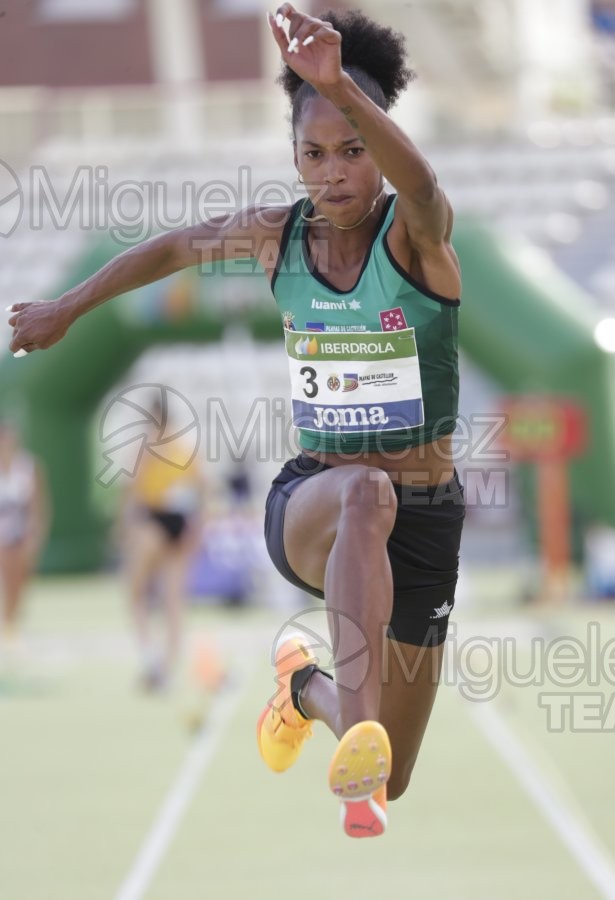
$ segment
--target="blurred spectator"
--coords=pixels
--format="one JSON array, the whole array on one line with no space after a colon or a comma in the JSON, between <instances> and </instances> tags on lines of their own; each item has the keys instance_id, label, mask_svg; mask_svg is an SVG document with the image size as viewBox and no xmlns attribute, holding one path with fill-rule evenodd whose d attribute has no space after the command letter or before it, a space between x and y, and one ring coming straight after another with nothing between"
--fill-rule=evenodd
<instances>
[{"instance_id":1,"label":"blurred spectator","mask_svg":"<svg viewBox=\"0 0 615 900\"><path fill-rule=\"evenodd\" d=\"M594 599L615 599L615 528L603 523L596 523L587 530L585 537L585 551L586 579L589 596Z\"/></svg>"},{"instance_id":2,"label":"blurred spectator","mask_svg":"<svg viewBox=\"0 0 615 900\"><path fill-rule=\"evenodd\" d=\"M591 15L595 38L594 37L603 102L608 109L615 109L615 0L592 0L591 7Z\"/></svg>"},{"instance_id":3,"label":"blurred spectator","mask_svg":"<svg viewBox=\"0 0 615 900\"><path fill-rule=\"evenodd\" d=\"M31 575L36 568L41 550L48 534L50 519L50 506L45 477L38 461L22 448L16 428L8 420L0 420L0 585L3 595L0 651L7 653L14 644L26 586Z\"/></svg>"},{"instance_id":4,"label":"blurred spectator","mask_svg":"<svg viewBox=\"0 0 615 900\"><path fill-rule=\"evenodd\" d=\"M228 485L231 498L233 503L238 506L248 506L252 498L252 486L249 474L245 464L241 462L237 462L234 469L228 477Z\"/></svg>"},{"instance_id":5,"label":"blurred spectator","mask_svg":"<svg viewBox=\"0 0 615 900\"><path fill-rule=\"evenodd\" d=\"M615 38L615 2L612 0L593 0L591 7L592 22L595 30L603 34L610 35Z\"/></svg>"},{"instance_id":6,"label":"blurred spectator","mask_svg":"<svg viewBox=\"0 0 615 900\"><path fill-rule=\"evenodd\" d=\"M229 505L227 510L218 514L208 525L204 532L202 544L191 569L190 578L191 593L196 596L212 597L225 602L229 606L241 607L249 603L255 590L257 577L266 560L262 529L236 505Z\"/></svg>"}]
</instances>

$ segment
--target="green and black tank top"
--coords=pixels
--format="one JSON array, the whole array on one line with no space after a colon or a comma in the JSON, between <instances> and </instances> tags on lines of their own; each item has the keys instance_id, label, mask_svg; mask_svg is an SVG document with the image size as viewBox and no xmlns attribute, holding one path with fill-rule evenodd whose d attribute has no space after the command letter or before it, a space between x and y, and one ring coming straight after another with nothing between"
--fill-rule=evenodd
<instances>
[{"instance_id":1,"label":"green and black tank top","mask_svg":"<svg viewBox=\"0 0 615 900\"><path fill-rule=\"evenodd\" d=\"M279 254L272 281L272 290L282 316L291 377L293 422L299 430L299 442L304 449L352 454L362 451L394 451L427 443L455 430L458 407L458 300L446 299L417 284L394 260L387 242L387 233L393 221L396 194L389 195L355 287L348 291L337 290L311 262L308 245L308 225L300 216L301 200L294 204L284 229Z\"/></svg>"}]
</instances>

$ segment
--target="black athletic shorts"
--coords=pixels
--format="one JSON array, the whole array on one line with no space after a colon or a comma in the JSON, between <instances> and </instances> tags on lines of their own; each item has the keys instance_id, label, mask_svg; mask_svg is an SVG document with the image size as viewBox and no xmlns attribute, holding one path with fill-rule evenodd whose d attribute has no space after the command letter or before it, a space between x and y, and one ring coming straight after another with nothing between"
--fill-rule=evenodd
<instances>
[{"instance_id":1,"label":"black athletic shorts","mask_svg":"<svg viewBox=\"0 0 615 900\"><path fill-rule=\"evenodd\" d=\"M185 530L188 523L185 515L181 513L159 511L152 509L148 509L147 513L149 517L160 525L170 543L178 542Z\"/></svg>"},{"instance_id":2,"label":"black athletic shorts","mask_svg":"<svg viewBox=\"0 0 615 900\"><path fill-rule=\"evenodd\" d=\"M458 573L458 557L465 510L463 488L456 473L448 484L436 486L410 486L393 484L398 501L396 520L387 547L393 577L394 593L393 610L387 636L403 643L434 646L443 642L446 636L449 615L453 607ZM278 571L292 584L322 599L323 593L303 582L292 570L286 558L283 542L283 530L286 505L294 489L306 479L331 467L303 454L287 462L273 482L266 502L265 523L265 538L269 554Z\"/></svg>"}]
</instances>

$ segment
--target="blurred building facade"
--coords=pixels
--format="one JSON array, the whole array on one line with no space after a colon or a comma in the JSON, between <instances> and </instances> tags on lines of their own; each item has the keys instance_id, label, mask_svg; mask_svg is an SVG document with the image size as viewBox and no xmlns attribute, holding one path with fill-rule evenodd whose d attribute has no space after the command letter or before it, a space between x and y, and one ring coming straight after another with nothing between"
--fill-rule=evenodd
<instances>
[{"instance_id":1,"label":"blurred building facade","mask_svg":"<svg viewBox=\"0 0 615 900\"><path fill-rule=\"evenodd\" d=\"M93 134L112 139L124 136L197 138L220 132L265 131L280 119L281 100L272 83L278 67L278 52L267 31L265 0L63 0L38 0L32 3L8 0L0 20L0 109L7 125L0 140L0 152L18 154L53 136L80 139ZM490 133L513 132L528 121L556 112L577 114L615 104L608 72L614 37L608 26L609 0L443 0L366 0L360 3L307 0L301 7L317 14L325 9L358 6L407 35L411 57L422 77L402 103L419 134L434 137L479 131Z\"/></svg>"}]
</instances>

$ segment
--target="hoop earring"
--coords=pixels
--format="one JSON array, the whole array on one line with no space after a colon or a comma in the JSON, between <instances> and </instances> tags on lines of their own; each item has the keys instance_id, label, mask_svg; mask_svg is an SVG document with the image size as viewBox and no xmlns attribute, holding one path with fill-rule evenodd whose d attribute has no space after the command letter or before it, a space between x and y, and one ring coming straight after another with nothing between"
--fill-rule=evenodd
<instances>
[{"instance_id":1,"label":"hoop earring","mask_svg":"<svg viewBox=\"0 0 615 900\"><path fill-rule=\"evenodd\" d=\"M298 176L298 181L300 184L304 184L304 180L302 175L300 172Z\"/></svg>"}]
</instances>

